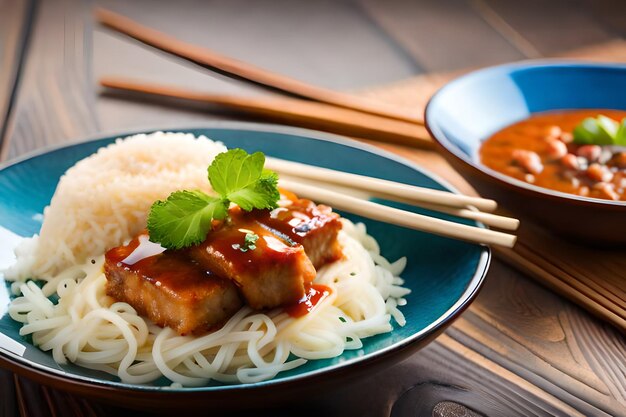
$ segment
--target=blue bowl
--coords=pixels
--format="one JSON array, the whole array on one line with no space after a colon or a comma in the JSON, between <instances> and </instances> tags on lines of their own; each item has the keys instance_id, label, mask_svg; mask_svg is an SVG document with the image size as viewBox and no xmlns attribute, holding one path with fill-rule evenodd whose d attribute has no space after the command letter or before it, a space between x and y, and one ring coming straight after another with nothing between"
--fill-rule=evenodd
<instances>
[{"instance_id":1,"label":"blue bowl","mask_svg":"<svg viewBox=\"0 0 626 417\"><path fill-rule=\"evenodd\" d=\"M365 339L362 349L346 351L336 358L310 361L303 366L280 374L271 380L246 384L233 385L212 382L202 387L171 388L169 381L162 379L146 385L125 383L110 375L69 364L57 365L49 353L41 351L28 340L19 335L20 324L12 320L6 312L11 297L10 286L0 273L0 365L47 385L128 407L164 412L179 412L191 409L206 411L246 409L274 406L306 408L319 406L318 399L346 381L371 376L371 372L391 366L430 342L448 326L471 302L477 295L487 271L490 255L487 247L441 237L362 218L345 213L346 217L366 224L369 232L378 240L383 254L390 259L407 256L408 264L403 276L412 292L406 297L408 302L402 309L408 322L404 327L396 326L392 332ZM302 129L234 122L217 122L206 125L175 130L209 137L223 142L230 148L240 147L250 151L262 151L271 156L441 190L450 189L447 185L403 159L375 148L331 135ZM42 210L49 203L61 175L76 162L119 137L141 132L126 132L120 135L110 136L38 152L0 167L0 270L13 262L12 250L20 237L39 232ZM450 219L447 215L404 206L419 212ZM477 224L466 219L465 224Z\"/></svg>"},{"instance_id":2,"label":"blue bowl","mask_svg":"<svg viewBox=\"0 0 626 417\"><path fill-rule=\"evenodd\" d=\"M483 141L504 127L527 118L534 113L556 110L579 109L611 109L626 110L626 65L547 61L510 64L475 71L450 82L435 94L428 103L425 114L426 126L447 159L483 196L496 199L501 205L523 218L532 219L549 230L586 243L626 243L626 202L589 198L542 188L504 175L482 165L479 160L478 151Z\"/></svg>"}]
</instances>

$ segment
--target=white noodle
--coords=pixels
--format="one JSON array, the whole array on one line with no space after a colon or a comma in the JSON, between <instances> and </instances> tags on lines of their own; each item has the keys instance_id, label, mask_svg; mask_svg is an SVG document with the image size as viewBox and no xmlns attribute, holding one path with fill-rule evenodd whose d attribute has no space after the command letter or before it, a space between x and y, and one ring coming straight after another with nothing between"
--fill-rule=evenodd
<instances>
[{"instance_id":1,"label":"white noodle","mask_svg":"<svg viewBox=\"0 0 626 417\"><path fill-rule=\"evenodd\" d=\"M25 240L16 250L17 262L5 272L5 279L12 281L11 290L16 297L9 306L10 317L23 324L19 334L32 336L33 343L50 353L58 364L71 363L116 375L124 382L141 384L151 382L163 376L170 379L173 387L203 385L212 380L228 383L256 382L273 378L279 373L303 365L308 360L336 357L348 349L360 349L364 345L361 339L392 330L392 318L401 326L406 320L398 307L406 304L405 297L409 292L400 276L406 265L405 257L391 263L381 255L378 243L368 234L364 225L343 220L343 229L339 237L346 257L319 270L315 282L330 287L333 291L312 312L296 319L279 309L268 312L256 312L245 306L219 330L199 337L181 336L168 328L161 328L143 318L128 304L116 301L105 294L106 278L103 272L104 251L133 237L145 227L147 213L151 203L181 188L211 191L206 180L206 168L215 156L226 149L221 143L188 134L156 132L120 139L70 168L60 180L50 205L45 210L40 235ZM37 277L45 283L41 288L28 277Z\"/></svg>"},{"instance_id":2,"label":"white noodle","mask_svg":"<svg viewBox=\"0 0 626 417\"><path fill-rule=\"evenodd\" d=\"M42 350L51 351L54 359L61 364L73 362L85 367L117 375L124 382L142 384L151 382L163 376L172 381L172 386L201 386L212 380L228 383L249 383L271 379L281 372L303 365L308 360L336 357L348 349L359 349L363 347L362 338L392 331L391 317L401 326L405 324L405 319L398 306L406 304L405 296L411 291L401 286L403 281L399 276L406 264L405 258L390 263L380 255L378 243L367 234L364 225L352 223L344 219L339 238L346 258L320 269L315 282L330 287L333 291L313 311L299 318L293 318L279 310L262 313L243 306L220 330L199 337L181 336L168 328L160 328L138 315L130 305L115 301L105 294L106 279L102 271L103 256L96 257L95 262L72 266L51 277L42 289L30 281L20 283L19 290L22 295L12 301L9 310L10 317L24 324L20 331L21 335L32 335L34 341ZM55 294L60 298L55 305L47 298Z\"/></svg>"}]
</instances>

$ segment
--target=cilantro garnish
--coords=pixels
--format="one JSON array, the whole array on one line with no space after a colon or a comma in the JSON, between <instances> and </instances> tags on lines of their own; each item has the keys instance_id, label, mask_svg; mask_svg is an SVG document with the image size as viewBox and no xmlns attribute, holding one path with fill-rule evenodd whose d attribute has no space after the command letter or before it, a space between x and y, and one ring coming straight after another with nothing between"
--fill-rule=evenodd
<instances>
[{"instance_id":1,"label":"cilantro garnish","mask_svg":"<svg viewBox=\"0 0 626 417\"><path fill-rule=\"evenodd\" d=\"M265 156L260 151L250 155L241 149L234 149L217 155L207 170L210 184L218 196L211 196L201 191L175 191L166 200L154 202L150 210L147 225L151 241L160 243L166 249L181 249L202 242L212 227L212 220L224 220L228 215L228 209L231 202L237 204L245 211L276 208L280 196L277 185L278 177L273 171L264 170ZM244 243L248 249L253 250L258 236L254 234L247 234Z\"/></svg>"},{"instance_id":2,"label":"cilantro garnish","mask_svg":"<svg viewBox=\"0 0 626 417\"><path fill-rule=\"evenodd\" d=\"M244 248L246 248L250 250L255 250L256 248L256 243L259 238L258 234L252 233L247 233L244 239Z\"/></svg>"},{"instance_id":3,"label":"cilantro garnish","mask_svg":"<svg viewBox=\"0 0 626 417\"><path fill-rule=\"evenodd\" d=\"M596 118L590 117L583 120L573 131L574 143L579 144L612 145L626 145L626 118L620 123L610 118L599 114Z\"/></svg>"},{"instance_id":4,"label":"cilantro garnish","mask_svg":"<svg viewBox=\"0 0 626 417\"><path fill-rule=\"evenodd\" d=\"M259 238L260 237L256 234L252 232L247 232L244 238L244 243L243 245L237 244L233 244L232 246L235 250L239 250L244 253L248 251L249 250L255 250L256 248L256 243Z\"/></svg>"}]
</instances>

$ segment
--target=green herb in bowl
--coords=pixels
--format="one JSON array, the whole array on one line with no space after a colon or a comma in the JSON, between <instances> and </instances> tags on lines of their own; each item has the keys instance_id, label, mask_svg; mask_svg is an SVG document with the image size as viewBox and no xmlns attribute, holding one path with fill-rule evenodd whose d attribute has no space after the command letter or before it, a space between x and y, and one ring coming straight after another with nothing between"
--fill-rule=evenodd
<instances>
[{"instance_id":1,"label":"green herb in bowl","mask_svg":"<svg viewBox=\"0 0 626 417\"><path fill-rule=\"evenodd\" d=\"M612 145L619 145L626 146L626 118L622 119L621 123L604 115L599 115L596 117L590 117L586 118L574 129L573 133L574 143L579 144Z\"/></svg>"}]
</instances>

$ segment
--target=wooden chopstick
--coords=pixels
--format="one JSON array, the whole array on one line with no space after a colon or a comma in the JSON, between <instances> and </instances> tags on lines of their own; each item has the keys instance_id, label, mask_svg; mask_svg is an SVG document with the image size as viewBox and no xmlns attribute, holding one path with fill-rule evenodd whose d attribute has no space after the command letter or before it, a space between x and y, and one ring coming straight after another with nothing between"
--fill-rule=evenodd
<instances>
[{"instance_id":1,"label":"wooden chopstick","mask_svg":"<svg viewBox=\"0 0 626 417\"><path fill-rule=\"evenodd\" d=\"M279 185L287 189L296 190L299 195L334 207L338 209L372 219L408 228L475 243L502 246L509 248L513 247L516 241L516 236L487 229L465 225L398 209L321 188L284 179L279 179Z\"/></svg>"},{"instance_id":2,"label":"wooden chopstick","mask_svg":"<svg viewBox=\"0 0 626 417\"><path fill-rule=\"evenodd\" d=\"M458 208L465 208L469 206L473 206L483 211L494 211L497 207L497 203L493 200L463 195L404 184L396 182L349 173L273 158L267 158L266 167L277 172L297 177L354 188L366 191L373 195L391 199L391 197L402 198L401 202L414 203L418 205L422 203Z\"/></svg>"},{"instance_id":3,"label":"wooden chopstick","mask_svg":"<svg viewBox=\"0 0 626 417\"><path fill-rule=\"evenodd\" d=\"M367 100L348 94L316 86L287 77L217 53L211 50L181 41L168 35L145 26L127 17L102 8L96 8L95 13L96 20L102 24L118 32L131 37L145 44L218 73L237 79L247 81L263 87L316 101L396 120L401 120L409 123L423 125L423 119L402 112L395 108Z\"/></svg>"},{"instance_id":4,"label":"wooden chopstick","mask_svg":"<svg viewBox=\"0 0 626 417\"><path fill-rule=\"evenodd\" d=\"M268 117L283 123L310 128L366 139L412 147L432 149L434 144L423 127L413 124L325 104L294 98L263 98L243 97L203 93L171 86L165 86L160 84L140 82L122 78L112 77L105 77L100 80L101 85L108 88L144 94L183 99L198 102L216 104L253 114Z\"/></svg>"},{"instance_id":5,"label":"wooden chopstick","mask_svg":"<svg viewBox=\"0 0 626 417\"><path fill-rule=\"evenodd\" d=\"M494 251L499 258L517 268L526 271L539 282L565 295L586 308L591 312L601 318L609 321L623 331L626 331L626 319L622 316L617 314L595 299L573 287L573 281L563 281L556 276L547 272L540 266L535 263L533 259L529 259L513 250L495 247Z\"/></svg>"},{"instance_id":6,"label":"wooden chopstick","mask_svg":"<svg viewBox=\"0 0 626 417\"><path fill-rule=\"evenodd\" d=\"M576 278L561 268L558 264L558 260L546 258L539 253L532 247L526 244L521 244L515 249L518 253L534 263L550 274L569 284L580 292L597 301L604 300L603 305L622 317L626 320L626 306L624 300L609 290L599 285L582 274Z\"/></svg>"},{"instance_id":7,"label":"wooden chopstick","mask_svg":"<svg viewBox=\"0 0 626 417\"><path fill-rule=\"evenodd\" d=\"M459 208L454 208L433 204L405 200L400 197L394 196L385 196L383 193L377 196L392 201L410 204L415 206L424 208L433 211L444 213L458 217L477 221L489 226L505 230L515 231L519 228L520 222L518 219L490 213L486 213L478 210Z\"/></svg>"},{"instance_id":8,"label":"wooden chopstick","mask_svg":"<svg viewBox=\"0 0 626 417\"><path fill-rule=\"evenodd\" d=\"M449 214L458 217L479 221L486 225L507 230L516 230L519 226L518 219L493 214L466 208L467 206L480 207L486 210L494 210L498 204L494 201L477 197L471 197L444 191L435 190L354 174L273 158L266 158L266 167L288 177L320 183L331 184L365 192L368 196L381 198L413 205L431 210Z\"/></svg>"},{"instance_id":9,"label":"wooden chopstick","mask_svg":"<svg viewBox=\"0 0 626 417\"><path fill-rule=\"evenodd\" d=\"M421 202L409 201L396 196L387 196L383 194L375 195L369 192L352 187L340 186L326 182L324 188L344 194L351 195L355 197L368 200L374 197L379 197L387 200L400 202L438 212L449 214L456 217L468 219L480 222L487 226L514 231L519 227L519 220L512 218L490 213L481 212L474 208L468 209L449 207ZM281 173L281 178L294 181L301 182L314 186L319 186L321 182L301 177L296 177Z\"/></svg>"}]
</instances>

